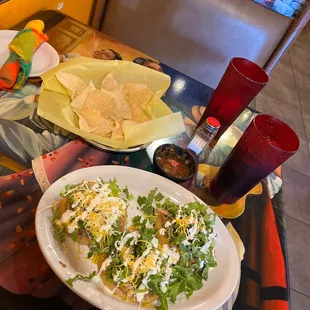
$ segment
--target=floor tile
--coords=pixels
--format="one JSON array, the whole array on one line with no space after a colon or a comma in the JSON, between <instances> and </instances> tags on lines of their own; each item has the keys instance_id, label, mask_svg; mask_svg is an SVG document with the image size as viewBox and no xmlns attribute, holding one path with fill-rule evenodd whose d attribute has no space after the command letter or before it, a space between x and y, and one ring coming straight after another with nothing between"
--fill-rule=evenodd
<instances>
[{"instance_id":1,"label":"floor tile","mask_svg":"<svg viewBox=\"0 0 310 310\"><path fill-rule=\"evenodd\" d=\"M310 92L310 76L299 71L300 70L293 69L295 81L297 88L299 88L305 91L306 91ZM309 73L310 75L310 72Z\"/></svg>"},{"instance_id":2,"label":"floor tile","mask_svg":"<svg viewBox=\"0 0 310 310\"><path fill-rule=\"evenodd\" d=\"M302 34L306 36L304 37L306 37L310 38L310 23L308 22L302 31Z\"/></svg>"},{"instance_id":3,"label":"floor tile","mask_svg":"<svg viewBox=\"0 0 310 310\"><path fill-rule=\"evenodd\" d=\"M284 210L286 214L306 224L310 225L310 209L309 205L310 197L310 178L299 173L287 167L283 166L283 178L284 182L283 186L284 200Z\"/></svg>"},{"instance_id":4,"label":"floor tile","mask_svg":"<svg viewBox=\"0 0 310 310\"><path fill-rule=\"evenodd\" d=\"M310 60L306 60L301 58L297 56L291 55L291 60L292 68L300 71L306 74L310 74Z\"/></svg>"},{"instance_id":5,"label":"floor tile","mask_svg":"<svg viewBox=\"0 0 310 310\"><path fill-rule=\"evenodd\" d=\"M305 49L300 46L296 44L293 44L289 49L290 57L295 56L305 60L309 60L310 58L310 56L307 49Z\"/></svg>"},{"instance_id":6,"label":"floor tile","mask_svg":"<svg viewBox=\"0 0 310 310\"><path fill-rule=\"evenodd\" d=\"M307 143L304 139L299 138L300 142L300 149L289 159L284 163L284 166L288 167L301 173L305 175L310 177L310 158L309 149Z\"/></svg>"},{"instance_id":7,"label":"floor tile","mask_svg":"<svg viewBox=\"0 0 310 310\"><path fill-rule=\"evenodd\" d=\"M290 281L291 289L298 291L304 294L309 294L310 290L310 267L309 263L310 243L310 226L304 224L286 215L287 242L288 256L289 263Z\"/></svg>"},{"instance_id":8,"label":"floor tile","mask_svg":"<svg viewBox=\"0 0 310 310\"><path fill-rule=\"evenodd\" d=\"M303 119L304 119L304 123L307 139L310 143L310 114L304 113L302 113ZM310 166L310 163L309 164Z\"/></svg>"},{"instance_id":9,"label":"floor tile","mask_svg":"<svg viewBox=\"0 0 310 310\"><path fill-rule=\"evenodd\" d=\"M310 46L310 37L305 33L307 32L302 32L301 35L299 35L296 39L293 44L296 45L297 45L302 48L307 50Z\"/></svg>"},{"instance_id":10,"label":"floor tile","mask_svg":"<svg viewBox=\"0 0 310 310\"><path fill-rule=\"evenodd\" d=\"M300 108L298 100L298 97L296 89L292 84L286 83L279 79L272 76L271 75L268 84L263 88L262 93L267 95L282 102L286 103L293 107L298 109Z\"/></svg>"},{"instance_id":11,"label":"floor tile","mask_svg":"<svg viewBox=\"0 0 310 310\"><path fill-rule=\"evenodd\" d=\"M298 37L310 38L309 33L307 27L304 27Z\"/></svg>"},{"instance_id":12,"label":"floor tile","mask_svg":"<svg viewBox=\"0 0 310 310\"><path fill-rule=\"evenodd\" d=\"M271 75L278 79L291 84L294 85L295 85L293 74L291 66L281 63L278 63L271 73Z\"/></svg>"},{"instance_id":13,"label":"floor tile","mask_svg":"<svg viewBox=\"0 0 310 310\"><path fill-rule=\"evenodd\" d=\"M300 106L302 113L306 113L310 115L310 93L304 91L299 89L297 89L298 97Z\"/></svg>"},{"instance_id":14,"label":"floor tile","mask_svg":"<svg viewBox=\"0 0 310 310\"><path fill-rule=\"evenodd\" d=\"M307 35L306 36L310 38L310 25L308 22L302 31L302 32L305 31L303 32Z\"/></svg>"},{"instance_id":15,"label":"floor tile","mask_svg":"<svg viewBox=\"0 0 310 310\"><path fill-rule=\"evenodd\" d=\"M302 116L300 111L288 105L268 96L263 94L259 94L256 98L256 107L258 111L265 113L270 114L278 118L286 123L293 128L293 129L297 134L300 138L306 139Z\"/></svg>"},{"instance_id":16,"label":"floor tile","mask_svg":"<svg viewBox=\"0 0 310 310\"><path fill-rule=\"evenodd\" d=\"M291 299L291 310L305 310L310 309L310 297L304 295L300 293L293 290L290 291Z\"/></svg>"},{"instance_id":17,"label":"floor tile","mask_svg":"<svg viewBox=\"0 0 310 310\"><path fill-rule=\"evenodd\" d=\"M291 64L290 55L288 51L284 53L281 57L279 61L279 62L285 64L283 65L287 65L290 66Z\"/></svg>"}]
</instances>

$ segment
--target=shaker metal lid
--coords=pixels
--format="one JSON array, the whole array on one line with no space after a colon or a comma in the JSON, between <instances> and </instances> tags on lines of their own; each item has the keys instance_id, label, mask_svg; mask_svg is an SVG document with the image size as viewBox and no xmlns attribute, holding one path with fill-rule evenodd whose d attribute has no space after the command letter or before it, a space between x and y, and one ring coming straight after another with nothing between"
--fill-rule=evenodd
<instances>
[{"instance_id":1,"label":"shaker metal lid","mask_svg":"<svg viewBox=\"0 0 310 310\"><path fill-rule=\"evenodd\" d=\"M220 123L216 118L212 117L208 117L205 122L205 126L209 127L210 129L212 128L213 130L218 129L221 125Z\"/></svg>"}]
</instances>

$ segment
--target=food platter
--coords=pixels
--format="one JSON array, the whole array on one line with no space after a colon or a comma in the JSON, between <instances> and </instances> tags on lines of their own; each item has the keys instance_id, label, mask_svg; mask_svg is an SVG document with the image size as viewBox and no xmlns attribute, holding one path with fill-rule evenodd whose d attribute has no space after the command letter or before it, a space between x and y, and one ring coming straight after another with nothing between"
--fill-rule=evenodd
<instances>
[{"instance_id":1,"label":"food platter","mask_svg":"<svg viewBox=\"0 0 310 310\"><path fill-rule=\"evenodd\" d=\"M36 232L39 245L44 256L50 266L59 278L68 286L67 280L79 274L86 275L91 274L94 270L94 264L88 259L84 258L89 250L87 246L76 246L74 242L70 240L64 244L60 244L55 235L52 225L53 212L51 207L55 200L59 199L59 194L67 184L75 184L90 180L96 180L99 176L104 180L111 180L116 179L120 187L128 187L131 194L136 197L148 195L149 191L155 188L164 196L170 198L175 204L182 205L196 201L201 204L204 202L182 187L164 178L149 172L128 167L106 166L98 166L75 171L59 179L44 194L39 203L36 215ZM217 236L214 248L217 263L217 267L210 271L208 280L204 282L203 287L195 292L188 300L186 298L178 300L176 304L169 304L169 309L217 309L229 299L236 286L240 272L240 264L232 238L222 222L216 217L213 229ZM128 303L118 299L102 284L100 278L96 276L90 281L75 281L71 289L82 298L100 309L137 309L137 305ZM208 213L213 212L208 209Z\"/></svg>"}]
</instances>

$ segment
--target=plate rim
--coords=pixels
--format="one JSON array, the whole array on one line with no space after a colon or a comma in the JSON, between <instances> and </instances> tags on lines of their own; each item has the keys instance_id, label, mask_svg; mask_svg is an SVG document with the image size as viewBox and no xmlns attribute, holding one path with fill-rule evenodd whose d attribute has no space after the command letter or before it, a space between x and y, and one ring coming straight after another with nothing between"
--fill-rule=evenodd
<instances>
[{"instance_id":1,"label":"plate rim","mask_svg":"<svg viewBox=\"0 0 310 310\"><path fill-rule=\"evenodd\" d=\"M54 57L55 61L53 64L53 67L48 68L48 70L40 71L35 73L31 73L31 70L29 76L30 77L39 77L44 73L50 70L59 65L60 61L59 59L59 55L56 49L50 44L46 41L41 44L47 46L49 46L48 47L52 53L53 51L55 58ZM4 30L0 30L0 35L1 37L1 33L11 33L15 35L20 31L15 30L5 29ZM57 54L57 57L56 56ZM56 60L57 59L57 62Z\"/></svg>"},{"instance_id":2,"label":"plate rim","mask_svg":"<svg viewBox=\"0 0 310 310\"><path fill-rule=\"evenodd\" d=\"M57 186L55 184L63 179L75 174L82 170L85 172L87 170L95 170L95 168L99 175L99 169L104 169L104 168L120 170L135 171L139 173L146 174L154 178L180 188L182 192L185 191L200 202L206 205L200 198L193 193L188 190L180 185L168 179L154 173L144 170L138 168L122 166L108 165L101 165L97 166L89 167L72 171L62 176L53 183L42 195L38 204L36 213L35 218L35 228L38 244L42 253L48 264L53 271L59 279L62 282L82 299L97 307L99 305L94 305L91 298L87 296L83 296L80 289L79 289L74 286L72 287L67 284L61 275L62 273L58 271L51 256L48 252L45 245L43 244L43 240L41 232L41 227L39 230L39 218L45 215L44 213L39 215L38 213L44 206L41 202L46 194L49 190L53 190L53 186ZM231 298L235 290L241 275L241 262L239 259L237 250L234 242L232 237L224 224L220 218L216 215L217 220L222 227L226 230L227 236L232 246L232 254L236 263L236 274L234 278L234 283L230 290L229 296L217 302L212 309L216 309L220 307ZM182 308L184 310L186 309L191 310L202 310L206 306L206 302L198 306ZM87 179L87 173L84 173L84 178ZM208 205L210 212L214 213L214 212ZM124 302L124 310L126 307L126 302ZM118 309L118 307L112 307L114 310ZM176 304L172 306L176 306Z\"/></svg>"},{"instance_id":3,"label":"plate rim","mask_svg":"<svg viewBox=\"0 0 310 310\"><path fill-rule=\"evenodd\" d=\"M99 149L100 150L111 152L124 153L131 153L138 152L138 151L146 149L152 142L144 144L125 149L119 149L107 146L108 145L102 144L100 143L90 139L84 138L82 136L80 137L86 141L86 142Z\"/></svg>"}]
</instances>

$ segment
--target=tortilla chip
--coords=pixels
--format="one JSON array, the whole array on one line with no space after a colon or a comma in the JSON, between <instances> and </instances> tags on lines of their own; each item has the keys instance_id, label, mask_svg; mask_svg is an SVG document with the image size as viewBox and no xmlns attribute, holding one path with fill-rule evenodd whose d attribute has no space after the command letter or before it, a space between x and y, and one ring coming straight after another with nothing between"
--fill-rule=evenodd
<instances>
[{"instance_id":1,"label":"tortilla chip","mask_svg":"<svg viewBox=\"0 0 310 310\"><path fill-rule=\"evenodd\" d=\"M138 124L136 121L130 120L125 120L124 122L123 120L122 126L122 130L124 133L126 129L130 127L134 126Z\"/></svg>"},{"instance_id":2,"label":"tortilla chip","mask_svg":"<svg viewBox=\"0 0 310 310\"><path fill-rule=\"evenodd\" d=\"M72 100L73 100L77 97L85 90L87 86L82 79L81 80L78 76L68 73L57 72L56 75L57 80L67 89L69 93Z\"/></svg>"},{"instance_id":3,"label":"tortilla chip","mask_svg":"<svg viewBox=\"0 0 310 310\"><path fill-rule=\"evenodd\" d=\"M132 108L132 120L136 121L137 123L141 123L145 122L149 120L148 118L139 106L135 104L133 104L131 108Z\"/></svg>"},{"instance_id":4,"label":"tortilla chip","mask_svg":"<svg viewBox=\"0 0 310 310\"><path fill-rule=\"evenodd\" d=\"M87 99L90 92L96 89L92 81L90 81L89 85L85 88L83 92L76 97L71 103L73 110L75 109L79 109L83 108L84 105Z\"/></svg>"},{"instance_id":5,"label":"tortilla chip","mask_svg":"<svg viewBox=\"0 0 310 310\"><path fill-rule=\"evenodd\" d=\"M79 127L80 129L89 133L94 131L96 129L94 128L93 128L89 125L87 120L81 115L78 113L77 113L79 120Z\"/></svg>"},{"instance_id":6,"label":"tortilla chip","mask_svg":"<svg viewBox=\"0 0 310 310\"><path fill-rule=\"evenodd\" d=\"M101 89L96 89L92 81L87 85L77 76L67 73L59 73L56 74L58 80L68 91L72 99L71 106L73 110L79 117L79 126L81 130L99 135L103 137L111 137L111 139L124 139L124 132L127 129L140 123L147 122L149 119L145 112L147 106L153 94L147 86L143 84L133 83L127 83L120 85L115 79L112 72L106 75L102 82Z\"/></svg>"},{"instance_id":7,"label":"tortilla chip","mask_svg":"<svg viewBox=\"0 0 310 310\"><path fill-rule=\"evenodd\" d=\"M99 124L94 132L94 133L104 137L105 136L106 136L112 132L114 126L114 122L111 118L107 118L101 117Z\"/></svg>"},{"instance_id":8,"label":"tortilla chip","mask_svg":"<svg viewBox=\"0 0 310 310\"><path fill-rule=\"evenodd\" d=\"M115 100L114 105L114 113L116 117L124 119L132 119L132 112L129 105L128 104L125 100L122 94L119 90L114 90L113 92L109 92L108 91L109 95L113 96L114 100Z\"/></svg>"},{"instance_id":9,"label":"tortilla chip","mask_svg":"<svg viewBox=\"0 0 310 310\"><path fill-rule=\"evenodd\" d=\"M98 110L103 118L107 118L112 116L113 114L115 103L115 99L110 95L106 92L96 89L89 93L84 105L88 107L90 109Z\"/></svg>"},{"instance_id":10,"label":"tortilla chip","mask_svg":"<svg viewBox=\"0 0 310 310\"><path fill-rule=\"evenodd\" d=\"M122 128L118 121L115 119L114 118L115 124L115 125L112 131L111 138L114 139L118 139L123 138L123 133Z\"/></svg>"},{"instance_id":11,"label":"tortilla chip","mask_svg":"<svg viewBox=\"0 0 310 310\"><path fill-rule=\"evenodd\" d=\"M100 114L98 111L94 110L90 110L86 108L83 108L75 111L77 114L79 118L79 128L87 132L91 132L95 131L100 122Z\"/></svg>"},{"instance_id":12,"label":"tortilla chip","mask_svg":"<svg viewBox=\"0 0 310 310\"><path fill-rule=\"evenodd\" d=\"M148 103L153 96L154 95L151 91L147 86L143 84L133 83L125 83L120 87L126 100L131 107L134 103L135 104L144 110L146 107Z\"/></svg>"},{"instance_id":13,"label":"tortilla chip","mask_svg":"<svg viewBox=\"0 0 310 310\"><path fill-rule=\"evenodd\" d=\"M101 86L101 90L113 91L117 89L119 86L118 82L115 79L112 72L111 72L109 73L108 73L102 82Z\"/></svg>"}]
</instances>

